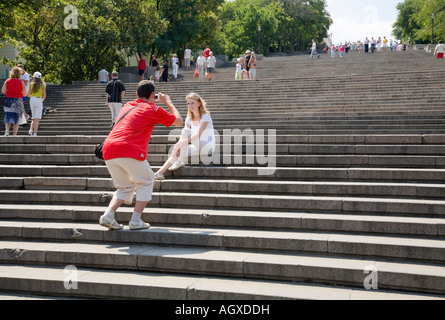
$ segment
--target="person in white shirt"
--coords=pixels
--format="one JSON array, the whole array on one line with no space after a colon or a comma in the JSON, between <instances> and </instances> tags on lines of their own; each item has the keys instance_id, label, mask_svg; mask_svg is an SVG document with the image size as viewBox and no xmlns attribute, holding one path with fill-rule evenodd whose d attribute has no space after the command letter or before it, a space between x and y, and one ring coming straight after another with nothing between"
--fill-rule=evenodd
<instances>
[{"instance_id":1,"label":"person in white shirt","mask_svg":"<svg viewBox=\"0 0 445 320\"><path fill-rule=\"evenodd\" d=\"M179 60L176 54L173 54L172 61L171 59L173 74L174 78L177 79L179 66Z\"/></svg>"},{"instance_id":2,"label":"person in white shirt","mask_svg":"<svg viewBox=\"0 0 445 320\"><path fill-rule=\"evenodd\" d=\"M25 70L24 66L21 64L20 64L16 66L21 69L21 78L22 82L26 88L26 92L28 95L29 90L30 80L30 76ZM27 99L27 96L23 96L23 99L24 103Z\"/></svg>"},{"instance_id":3,"label":"person in white shirt","mask_svg":"<svg viewBox=\"0 0 445 320\"><path fill-rule=\"evenodd\" d=\"M99 71L98 76L98 83L104 84L108 84L109 80L108 72L105 68L105 65L102 70Z\"/></svg>"},{"instance_id":4,"label":"person in white shirt","mask_svg":"<svg viewBox=\"0 0 445 320\"><path fill-rule=\"evenodd\" d=\"M310 58L312 59L314 55L318 55L317 56L319 59L320 57L317 51L316 46L317 45L314 39L312 39L311 55Z\"/></svg>"},{"instance_id":5,"label":"person in white shirt","mask_svg":"<svg viewBox=\"0 0 445 320\"><path fill-rule=\"evenodd\" d=\"M186 96L186 98L188 109L188 115L185 121L185 125L182 131L180 140L174 147L169 158L166 162L155 174L155 180L165 180L164 174L167 170L174 171L179 169L185 166L184 157L193 157L200 156L200 160L208 165L211 161L216 147L213 123L210 114L207 110L205 101L196 93L191 93Z\"/></svg>"},{"instance_id":6,"label":"person in white shirt","mask_svg":"<svg viewBox=\"0 0 445 320\"><path fill-rule=\"evenodd\" d=\"M206 60L204 57L202 52L200 52L196 62L196 69L198 70L199 74L199 80L204 80L205 72L205 68Z\"/></svg>"},{"instance_id":7,"label":"person in white shirt","mask_svg":"<svg viewBox=\"0 0 445 320\"><path fill-rule=\"evenodd\" d=\"M187 46L186 49L184 52L184 59L186 70L189 70L190 68L191 52L191 51Z\"/></svg>"},{"instance_id":8,"label":"person in white shirt","mask_svg":"<svg viewBox=\"0 0 445 320\"><path fill-rule=\"evenodd\" d=\"M368 53L369 51L369 44L370 42L367 36L366 39L364 41L364 49L365 53Z\"/></svg>"},{"instance_id":9,"label":"person in white shirt","mask_svg":"<svg viewBox=\"0 0 445 320\"><path fill-rule=\"evenodd\" d=\"M443 59L444 57L445 50L445 46L439 39L438 44L435 49L434 54L437 58L438 59Z\"/></svg>"},{"instance_id":10,"label":"person in white shirt","mask_svg":"<svg viewBox=\"0 0 445 320\"><path fill-rule=\"evenodd\" d=\"M213 52L209 52L210 55L207 61L207 69L209 81L211 81L213 78L213 73L215 72L216 64L216 59L213 55Z\"/></svg>"},{"instance_id":11,"label":"person in white shirt","mask_svg":"<svg viewBox=\"0 0 445 320\"><path fill-rule=\"evenodd\" d=\"M241 80L242 78L242 71L243 69L242 58L238 58L237 61L236 67L235 80Z\"/></svg>"}]
</instances>

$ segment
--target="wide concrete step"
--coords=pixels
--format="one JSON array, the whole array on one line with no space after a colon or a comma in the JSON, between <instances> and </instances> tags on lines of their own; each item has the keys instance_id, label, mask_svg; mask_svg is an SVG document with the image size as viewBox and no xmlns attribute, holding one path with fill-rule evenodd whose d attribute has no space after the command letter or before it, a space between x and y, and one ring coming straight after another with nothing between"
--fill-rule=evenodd
<instances>
[{"instance_id":1,"label":"wide concrete step","mask_svg":"<svg viewBox=\"0 0 445 320\"><path fill-rule=\"evenodd\" d=\"M355 145L387 145L391 144L402 145L443 145L445 142L445 134L427 134L387 135L381 134L359 135L282 135L278 134L273 136L274 141L278 144L333 144L346 145L350 144ZM85 145L96 145L104 141L107 135L94 136L74 135L45 136L31 137L27 135L13 137L8 137L0 136L0 147L5 144L7 145L13 142L18 145L22 144L31 145L37 144L64 145L68 144ZM230 131L231 141L238 141L235 139L249 139L249 141L256 141L261 138L266 144L273 132L254 129L254 130L241 131L235 130ZM176 135L172 133L172 136L166 135L152 135L150 141L150 145L157 144L169 144L173 142ZM178 135L181 129L176 128Z\"/></svg>"},{"instance_id":2,"label":"wide concrete step","mask_svg":"<svg viewBox=\"0 0 445 320\"><path fill-rule=\"evenodd\" d=\"M407 217L370 215L354 213L304 212L265 211L210 209L163 208L150 206L145 211L143 218L151 224L159 225L213 227L234 228L247 229L300 231L357 233L364 234L418 236L434 239L441 239L445 237L445 219L440 218ZM0 215L3 219L29 221L55 221L76 223L81 222L98 222L99 218L107 208L103 206L76 205L14 204L1 204L0 209ZM116 213L117 221L127 224L132 214L132 208L124 206Z\"/></svg>"},{"instance_id":3,"label":"wide concrete step","mask_svg":"<svg viewBox=\"0 0 445 320\"><path fill-rule=\"evenodd\" d=\"M328 255L357 256L370 259L375 258L398 259L423 262L439 263L443 264L445 260L445 242L441 240L403 236L349 234L316 232L304 232L272 231L211 228L164 227L158 226L143 230L133 231L126 228L119 231L110 231L96 223L32 222L24 221L2 220L0 226L3 230L0 239L5 240L67 241L72 242L102 242L110 245L114 243L129 244L147 244L156 245L210 247L216 249L257 250L263 252L307 253Z\"/></svg>"},{"instance_id":4,"label":"wide concrete step","mask_svg":"<svg viewBox=\"0 0 445 320\"><path fill-rule=\"evenodd\" d=\"M270 166L272 174L274 170L272 167L348 167L352 166L359 167L388 167L435 168L441 168L445 167L445 156L425 155L370 155L366 154L360 155L329 154L323 155L278 155L269 154L241 155L215 155L211 159L206 157L199 163L199 159L191 159L189 164L196 165L202 164L209 165L237 165ZM100 165L105 162L96 158L94 154L20 154L0 154L0 163L5 165L11 163L19 164L42 165ZM149 154L147 158L148 162L152 165L163 165L168 158L168 154Z\"/></svg>"},{"instance_id":5,"label":"wide concrete step","mask_svg":"<svg viewBox=\"0 0 445 320\"><path fill-rule=\"evenodd\" d=\"M203 82L177 82L173 84L165 84L159 83L155 84L157 91L167 94L176 99L184 99L188 91L206 92L209 87L217 89L209 99L225 94L229 97L233 97L235 92L241 96L247 96L249 91L258 87L263 87L267 89L273 89L277 92L286 96L295 96L295 91L286 91L287 88L295 88L301 91L301 96L306 96L310 93L314 92L320 95L331 93L335 99L344 91L345 97L349 97L355 90L367 98L374 93L381 93L393 97L406 98L401 93L411 94L412 92L427 93L429 88L440 88L445 82L440 76L441 70L434 72L425 71L425 76L418 76L420 72L416 70L409 74L405 74L406 78L395 77L389 74L371 77L344 77L337 83L328 77L316 76L309 78L304 76L300 77L290 73L289 76L278 81L272 81L278 79L267 79L263 77L256 81L243 81L235 82L221 79L212 83ZM57 102L57 96L53 93L58 93L63 100L75 101L78 96L83 95L99 101L105 102L105 86L90 83L83 86L75 85L47 87L48 102ZM136 84L127 83L124 101L127 101L136 96ZM259 97L271 98L270 91L257 91ZM237 87L243 89L236 92ZM253 100L257 96L250 96ZM429 96L433 99L437 96ZM349 88L353 91L344 90ZM275 97L280 99L281 95ZM419 82L423 86L418 86ZM399 91L393 89L401 89Z\"/></svg>"},{"instance_id":6,"label":"wide concrete step","mask_svg":"<svg viewBox=\"0 0 445 320\"><path fill-rule=\"evenodd\" d=\"M329 130L323 129L296 129L277 126L267 126L269 127L256 128L265 130L274 129L279 133L277 134L290 135L359 135L373 134L377 131L374 129L348 129L342 128ZM379 134L387 135L420 134L418 135L427 134L445 134L445 129L439 128L432 128L428 126L421 128L412 128L380 129L378 130ZM86 134L92 136L100 136L109 134L109 129L105 128L92 128L90 127L83 130L78 134ZM47 129L41 131L39 128L39 135L52 136L59 136L63 134L63 131L56 129L58 130ZM168 135L172 132L170 129L154 128L156 129L152 132L157 135ZM19 132L19 136L26 136L29 128L22 128ZM248 129L252 129L251 126L239 128L234 126L230 128L225 128L231 130L238 129L243 130Z\"/></svg>"},{"instance_id":7,"label":"wide concrete step","mask_svg":"<svg viewBox=\"0 0 445 320\"><path fill-rule=\"evenodd\" d=\"M261 253L260 252L188 247L162 247L150 245L102 244L51 242L0 241L0 262L10 264L34 264L46 266L61 266L74 265L78 268L87 268L93 266L97 269L111 269L186 274L203 274L213 276L226 276L234 278L246 278L266 280L276 280L294 282L328 283L332 285L348 286L362 288L367 279L364 270L378 271L378 290L387 289L445 294L445 266L432 264L399 263L390 261L347 258L332 256L293 254Z\"/></svg>"},{"instance_id":8,"label":"wide concrete step","mask_svg":"<svg viewBox=\"0 0 445 320\"><path fill-rule=\"evenodd\" d=\"M326 154L365 155L396 155L400 154L405 155L434 155L441 156L445 155L445 146L441 145L343 145L339 144L331 145L324 144L320 145L314 144L298 144L274 143L273 147L276 154L285 155ZM15 154L19 153L36 154L93 154L97 145L65 144L0 144L0 154ZM257 143L254 140L242 143L237 142L230 142L230 150L224 142L226 138L222 136L217 138L221 143L216 144L215 153L228 154L250 154L255 153L255 150L266 150L270 149L269 144ZM167 154L177 140L175 139L168 144L149 144L148 151L149 155L162 154Z\"/></svg>"},{"instance_id":9,"label":"wide concrete step","mask_svg":"<svg viewBox=\"0 0 445 320\"><path fill-rule=\"evenodd\" d=\"M296 103L291 101L286 103L286 107L277 106L275 109L277 116L272 116L272 119L283 117L295 117L296 119L313 120L326 117L344 117L345 119L352 118L366 120L390 119L394 115L401 116L400 120L407 116L418 115L419 119L432 117L436 114L443 115L444 109L441 102L421 101L412 102L414 97L409 101L392 102L390 101L377 103L356 103L352 102L348 103L343 102L326 104L321 102L316 104L305 102ZM96 105L84 104L73 109L69 105L63 106L61 105L55 109L50 107L47 108L47 113L43 118L42 123L45 124L48 120L50 123L65 122L75 122L80 125L83 123L82 118L87 114L92 113L92 119L99 118L103 121L111 121L111 115L109 109L101 104ZM216 120L227 118L228 114L239 116L239 119L248 118L248 114L261 115L266 118L270 110L270 103L263 101L238 104L225 101L226 102L219 102L212 107L211 113ZM179 105L177 109L181 114L185 116L187 111L183 106ZM255 121L256 118L251 117L251 121Z\"/></svg>"},{"instance_id":10,"label":"wide concrete step","mask_svg":"<svg viewBox=\"0 0 445 320\"><path fill-rule=\"evenodd\" d=\"M445 201L441 200L404 199L339 196L321 196L301 195L297 196L283 195L259 195L239 194L201 193L198 198L196 193L176 192L154 192L151 205L169 208L173 207L190 208L209 208L247 210L280 211L294 211L299 210L310 211L339 212L344 213L359 212L369 214L420 216L427 216L441 218L445 217ZM46 203L59 204L100 205L108 204L114 193L107 191L26 190L0 190L0 199L2 203L12 204L17 203L40 204Z\"/></svg>"},{"instance_id":11,"label":"wide concrete step","mask_svg":"<svg viewBox=\"0 0 445 320\"><path fill-rule=\"evenodd\" d=\"M362 135L309 135L275 135L274 138L277 144L331 144L348 145L346 144L361 145L387 145L391 144L402 145L441 145L445 144L445 134L424 134L418 135L414 134L404 135L384 135L380 134ZM11 144L12 140L16 144L42 144L61 145L65 144L88 145L97 145L104 141L107 135L95 136L74 135L46 136L31 137L27 136L5 137L0 135L0 149L3 144ZM266 131L251 130L253 131L231 131L232 142L235 139L247 139L255 141L260 138L267 143L269 138L267 129ZM170 144L175 139L168 135L152 135L150 141L150 145L157 144Z\"/></svg>"},{"instance_id":12,"label":"wide concrete step","mask_svg":"<svg viewBox=\"0 0 445 320\"><path fill-rule=\"evenodd\" d=\"M326 182L312 181L308 182L302 181L273 181L263 180L259 177L255 180L247 180L225 179L221 180L209 179L171 179L155 182L154 191L161 192L190 192L205 193L275 195L295 195L340 196L385 197L434 199L445 199L445 184L394 183L360 182ZM0 182L1 189L18 190L24 189L29 190L104 190L113 191L115 187L111 178L54 177L5 177Z\"/></svg>"},{"instance_id":13,"label":"wide concrete step","mask_svg":"<svg viewBox=\"0 0 445 320\"><path fill-rule=\"evenodd\" d=\"M278 124L285 125L289 128L298 129L303 129L309 126L315 126L321 128L333 129L340 126L352 129L357 129L361 126L363 129L372 128L386 128L389 126L394 126L394 129L401 128L405 126L412 126L419 127L429 125L436 126L445 124L445 115L433 115L428 119L406 120L397 118L384 120L379 119L375 120L325 120L301 119L296 119L292 116L284 118L270 119L260 119L252 120L247 117L243 119L240 118L236 121L232 121L225 116L227 118L221 119L214 119L213 122L216 129L222 133L224 129L237 128L237 127L253 129L263 127L268 124L271 129ZM79 123L76 130L69 130L75 132L96 125L100 128L109 128L111 121L106 119L107 115L103 115L102 120L85 122ZM54 130L64 126L69 128L73 123L69 122L57 121L50 123L43 123L41 133L47 130Z\"/></svg>"},{"instance_id":14,"label":"wide concrete step","mask_svg":"<svg viewBox=\"0 0 445 320\"><path fill-rule=\"evenodd\" d=\"M30 294L48 294L66 297L76 297L138 299L175 300L254 300L258 299L267 300L271 299L332 300L424 300L444 299L442 295L412 293L380 290L370 290L311 284L293 283L278 281L266 281L221 277L153 273L140 271L129 271L99 270L88 268L81 268L77 269L78 286L65 288L64 284L68 276L63 267L49 267L12 264L14 265L0 265L0 290L9 291L24 291Z\"/></svg>"},{"instance_id":15,"label":"wide concrete step","mask_svg":"<svg viewBox=\"0 0 445 320\"><path fill-rule=\"evenodd\" d=\"M369 182L374 181L422 183L431 183L442 184L445 179L445 169L413 169L391 168L331 168L327 167L319 168L304 167L296 168L277 168L274 172L269 175L259 175L258 168L253 167L211 166L206 167L192 166L186 166L180 170L166 173L166 178L183 179L195 178L201 176L211 179L230 179L234 177L241 180L252 180L256 179L286 181L360 181ZM4 177L33 177L37 176L44 177L99 177L106 178L110 177L108 170L104 165L96 166L76 166L40 165L0 165L0 174ZM161 167L152 165L152 170L156 171Z\"/></svg>"}]
</instances>

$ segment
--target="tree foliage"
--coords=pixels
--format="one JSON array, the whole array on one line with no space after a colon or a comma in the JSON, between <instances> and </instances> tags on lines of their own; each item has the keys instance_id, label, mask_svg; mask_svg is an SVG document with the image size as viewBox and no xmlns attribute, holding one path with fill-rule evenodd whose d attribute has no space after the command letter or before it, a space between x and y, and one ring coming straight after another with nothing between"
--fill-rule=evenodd
<instances>
[{"instance_id":1,"label":"tree foliage","mask_svg":"<svg viewBox=\"0 0 445 320\"><path fill-rule=\"evenodd\" d=\"M291 53L297 50L306 50L310 45L310 41L313 37L319 41L325 36L332 21L326 10L326 0L236 0L232 1L220 0L1 0L0 5L2 16L0 23L0 38L16 46L20 52L20 58L26 59L26 68L32 72L37 70L43 73L46 81L58 83L69 83L75 80L96 80L98 71L104 66L111 71L125 64L126 57L138 54L165 56L171 53L176 53L181 57L187 45L196 52L210 45L215 54L237 55L248 49L257 50L260 35L262 54L277 50ZM14 65L18 61L3 61ZM257 27L261 25L261 35Z\"/></svg>"},{"instance_id":2,"label":"tree foliage","mask_svg":"<svg viewBox=\"0 0 445 320\"><path fill-rule=\"evenodd\" d=\"M97 78L97 72L104 66L110 69L123 65L123 52L134 53L140 45L150 44L157 38L158 34L165 31L167 23L157 15L152 3L148 1L128 0L87 0L65 1L35 1L32 7L12 9L13 27L6 26L4 36L11 43L17 45L21 43L25 44L20 53L20 57L26 59L26 67L31 70L38 70L44 73L47 81L68 83L74 80L93 80ZM74 6L76 10L66 11L68 5Z\"/></svg>"},{"instance_id":3,"label":"tree foliage","mask_svg":"<svg viewBox=\"0 0 445 320\"><path fill-rule=\"evenodd\" d=\"M232 2L226 2L224 6L220 17L223 22L223 31L228 41L226 47L229 52L240 53L247 48L253 49L258 47L258 26L261 26L261 52L266 53L270 50L275 50L292 53L298 50L305 50L309 46L312 38L320 40L327 35L327 31L332 23L332 20L326 10L326 2L323 0L236 0Z\"/></svg>"},{"instance_id":4,"label":"tree foliage","mask_svg":"<svg viewBox=\"0 0 445 320\"><path fill-rule=\"evenodd\" d=\"M445 36L445 2L442 0L405 0L405 1L397 5L398 17L393 27L393 33L398 39L405 40L411 39L412 42L417 43L429 43L432 39L433 24L432 13L435 17L434 22L434 43L441 39L444 40Z\"/></svg>"}]
</instances>

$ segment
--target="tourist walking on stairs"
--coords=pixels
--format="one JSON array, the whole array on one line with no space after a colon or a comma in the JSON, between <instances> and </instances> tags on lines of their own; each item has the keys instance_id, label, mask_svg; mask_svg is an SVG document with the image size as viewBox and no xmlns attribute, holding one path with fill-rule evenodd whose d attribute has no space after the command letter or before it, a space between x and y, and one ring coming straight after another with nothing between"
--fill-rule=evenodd
<instances>
[{"instance_id":1,"label":"tourist walking on stairs","mask_svg":"<svg viewBox=\"0 0 445 320\"><path fill-rule=\"evenodd\" d=\"M251 56L249 63L249 66L250 70L249 75L251 80L256 80L256 74L257 62L256 57L254 51L253 53L252 51Z\"/></svg>"},{"instance_id":2,"label":"tourist walking on stairs","mask_svg":"<svg viewBox=\"0 0 445 320\"><path fill-rule=\"evenodd\" d=\"M156 124L161 124L167 127L183 125L183 119L171 101L169 96L159 93L159 98L155 102L155 85L151 82L146 80L139 83L137 87L137 99L128 103L123 107L117 123L106 139L103 146L103 157L117 191L115 193L106 211L99 219L100 225L111 229L120 229L124 227L115 220L115 213L123 203L132 204L134 193L136 193L136 201L133 214L129 223L129 228L133 230L150 228L150 225L142 220L141 216L147 204L152 198L154 179L154 174L147 160L149 140ZM154 104L159 102L169 107L169 112Z\"/></svg>"},{"instance_id":3,"label":"tourist walking on stairs","mask_svg":"<svg viewBox=\"0 0 445 320\"><path fill-rule=\"evenodd\" d=\"M203 56L203 53L201 52L199 52L199 57L197 58L196 65L196 70L198 70L199 76L199 80L204 80L205 74L205 68L206 60Z\"/></svg>"},{"instance_id":4,"label":"tourist walking on stairs","mask_svg":"<svg viewBox=\"0 0 445 320\"><path fill-rule=\"evenodd\" d=\"M177 79L179 66L179 60L176 54L173 54L173 56L171 60L172 68L173 72L173 76L176 80Z\"/></svg>"},{"instance_id":5,"label":"tourist walking on stairs","mask_svg":"<svg viewBox=\"0 0 445 320\"><path fill-rule=\"evenodd\" d=\"M107 94L107 104L110 109L112 122L111 127L113 127L118 117L119 113L122 108L122 100L125 94L125 87L121 80L118 79L118 72L114 71L112 73L112 79L107 85L105 91Z\"/></svg>"},{"instance_id":6,"label":"tourist walking on stairs","mask_svg":"<svg viewBox=\"0 0 445 320\"><path fill-rule=\"evenodd\" d=\"M209 81L211 81L213 78L213 74L215 73L216 63L216 59L213 55L213 51L212 53L211 51L207 61L207 72Z\"/></svg>"},{"instance_id":7,"label":"tourist walking on stairs","mask_svg":"<svg viewBox=\"0 0 445 320\"><path fill-rule=\"evenodd\" d=\"M314 55L317 55L318 58L320 58L319 54L318 54L316 46L317 46L317 45L314 39L312 39L311 55L310 58L312 59Z\"/></svg>"},{"instance_id":8,"label":"tourist walking on stairs","mask_svg":"<svg viewBox=\"0 0 445 320\"><path fill-rule=\"evenodd\" d=\"M438 44L435 49L434 54L435 55L437 59L443 59L444 57L445 50L445 46L439 39Z\"/></svg>"},{"instance_id":9,"label":"tourist walking on stairs","mask_svg":"<svg viewBox=\"0 0 445 320\"><path fill-rule=\"evenodd\" d=\"M10 77L3 84L1 92L6 95L4 102L4 110L5 136L9 136L9 132L12 125L13 129L13 135L16 136L18 132L22 116L26 114L24 107L23 97L26 97L27 93L25 85L21 79L21 69L18 67L14 67L10 73Z\"/></svg>"},{"instance_id":10,"label":"tourist walking on stairs","mask_svg":"<svg viewBox=\"0 0 445 320\"><path fill-rule=\"evenodd\" d=\"M28 133L32 136L37 136L38 129L39 127L39 123L42 117L43 109L43 103L46 98L46 85L42 79L42 74L39 72L34 72L32 81L30 84L30 89L28 93L28 97L30 97L30 106L32 117L31 127Z\"/></svg>"}]
</instances>

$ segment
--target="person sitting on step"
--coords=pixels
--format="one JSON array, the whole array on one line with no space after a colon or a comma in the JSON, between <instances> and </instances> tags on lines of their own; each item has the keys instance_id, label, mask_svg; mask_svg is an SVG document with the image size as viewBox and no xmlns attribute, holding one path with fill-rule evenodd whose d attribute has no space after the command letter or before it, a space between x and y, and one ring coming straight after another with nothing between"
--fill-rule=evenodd
<instances>
[{"instance_id":1,"label":"person sitting on step","mask_svg":"<svg viewBox=\"0 0 445 320\"><path fill-rule=\"evenodd\" d=\"M180 140L174 147L170 157L155 175L155 180L164 180L164 174L167 170L174 171L179 169L185 166L184 157L209 156L213 155L215 148L215 140L213 124L210 114L207 110L205 101L196 93L190 93L186 98L188 109L188 115L185 121L185 125L182 131Z\"/></svg>"}]
</instances>

